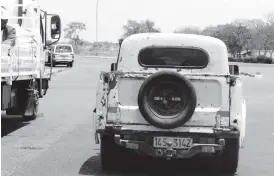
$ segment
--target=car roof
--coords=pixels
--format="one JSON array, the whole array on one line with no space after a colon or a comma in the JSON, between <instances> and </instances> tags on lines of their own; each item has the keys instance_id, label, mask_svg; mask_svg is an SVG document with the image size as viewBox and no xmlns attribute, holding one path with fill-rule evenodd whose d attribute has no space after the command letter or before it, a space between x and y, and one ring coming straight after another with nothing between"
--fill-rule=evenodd
<instances>
[{"instance_id":1,"label":"car roof","mask_svg":"<svg viewBox=\"0 0 274 177\"><path fill-rule=\"evenodd\" d=\"M207 36L190 34L168 33L142 33L138 34L135 34L128 37L123 40L121 47L120 56L124 60L118 59L121 60L121 64L126 68L133 68L138 70L141 68L138 63L138 58L139 52L143 49L147 47L158 47L156 46L165 47L180 47L193 48L197 48L201 49L207 53L209 57L209 63L206 68L202 69L201 68L201 72L210 72L223 74L229 72L228 67L228 55L227 48L224 42L216 38L211 37Z\"/></svg>"},{"instance_id":2,"label":"car roof","mask_svg":"<svg viewBox=\"0 0 274 177\"><path fill-rule=\"evenodd\" d=\"M70 44L65 44L59 43L61 44L56 44L53 46L68 46L72 47L72 45Z\"/></svg>"},{"instance_id":3,"label":"car roof","mask_svg":"<svg viewBox=\"0 0 274 177\"><path fill-rule=\"evenodd\" d=\"M142 42L143 45L146 45L146 43L149 45L155 43L155 45L164 45L168 43L172 45L177 44L181 45L182 46L188 46L192 45L193 47L202 48L207 48L207 46L212 45L216 45L220 47L226 48L226 46L224 42L216 38L208 36L192 34L174 33L139 33L141 34L136 34L132 35L127 38L125 38L122 44L138 43Z\"/></svg>"}]
</instances>

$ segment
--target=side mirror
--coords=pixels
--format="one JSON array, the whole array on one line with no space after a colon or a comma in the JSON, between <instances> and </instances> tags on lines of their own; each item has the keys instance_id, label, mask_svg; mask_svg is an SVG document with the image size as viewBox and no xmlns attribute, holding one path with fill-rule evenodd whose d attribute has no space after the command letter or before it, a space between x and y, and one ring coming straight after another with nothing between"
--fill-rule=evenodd
<instances>
[{"instance_id":1,"label":"side mirror","mask_svg":"<svg viewBox=\"0 0 274 177\"><path fill-rule=\"evenodd\" d=\"M50 16L50 19L47 24L48 24L47 29L46 28L48 35L46 34L47 39L46 42L46 46L49 46L59 41L61 37L61 20L59 16L57 15L51 14L47 14L46 18L49 18Z\"/></svg>"},{"instance_id":2,"label":"side mirror","mask_svg":"<svg viewBox=\"0 0 274 177\"><path fill-rule=\"evenodd\" d=\"M59 16L57 15L55 15L51 17L51 38L54 39L60 39L61 35L61 20Z\"/></svg>"},{"instance_id":3,"label":"side mirror","mask_svg":"<svg viewBox=\"0 0 274 177\"><path fill-rule=\"evenodd\" d=\"M112 63L111 66L111 71L116 71L117 67L117 64L116 63Z\"/></svg>"},{"instance_id":4,"label":"side mirror","mask_svg":"<svg viewBox=\"0 0 274 177\"><path fill-rule=\"evenodd\" d=\"M229 65L229 71L231 75L239 75L240 74L239 67L238 65Z\"/></svg>"}]
</instances>

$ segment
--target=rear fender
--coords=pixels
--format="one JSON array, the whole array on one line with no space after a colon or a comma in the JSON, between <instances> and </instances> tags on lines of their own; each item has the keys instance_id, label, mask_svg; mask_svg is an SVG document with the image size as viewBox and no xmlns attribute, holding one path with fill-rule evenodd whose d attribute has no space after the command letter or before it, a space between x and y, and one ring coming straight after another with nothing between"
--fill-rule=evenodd
<instances>
[{"instance_id":1,"label":"rear fender","mask_svg":"<svg viewBox=\"0 0 274 177\"><path fill-rule=\"evenodd\" d=\"M102 130L104 130L106 124L107 112L108 96L109 84L108 82L109 78L109 74L105 72L101 72L99 76L100 77L99 80L97 88L96 97L96 107L94 111L93 118L94 124L92 124L96 126L93 128L97 131Z\"/></svg>"},{"instance_id":2,"label":"rear fender","mask_svg":"<svg viewBox=\"0 0 274 177\"><path fill-rule=\"evenodd\" d=\"M230 126L235 128L235 129L239 130L240 134L240 147L243 147L243 142L245 137L246 123L246 102L243 95L242 84L242 82L239 77L236 77L235 80L235 85L234 83L232 87L231 85L231 92L230 96L231 96L230 115Z\"/></svg>"}]
</instances>

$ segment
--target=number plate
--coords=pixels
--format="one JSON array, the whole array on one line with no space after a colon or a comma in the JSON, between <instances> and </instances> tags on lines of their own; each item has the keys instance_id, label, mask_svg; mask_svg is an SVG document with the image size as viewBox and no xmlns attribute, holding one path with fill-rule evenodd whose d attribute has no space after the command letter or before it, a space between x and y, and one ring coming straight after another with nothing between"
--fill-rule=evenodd
<instances>
[{"instance_id":1,"label":"number plate","mask_svg":"<svg viewBox=\"0 0 274 177\"><path fill-rule=\"evenodd\" d=\"M168 142L171 142L172 144L172 148L179 149L184 149L188 148L192 146L193 140L191 138L187 138L171 137L154 137L153 146L157 148L164 148L168 147Z\"/></svg>"}]
</instances>

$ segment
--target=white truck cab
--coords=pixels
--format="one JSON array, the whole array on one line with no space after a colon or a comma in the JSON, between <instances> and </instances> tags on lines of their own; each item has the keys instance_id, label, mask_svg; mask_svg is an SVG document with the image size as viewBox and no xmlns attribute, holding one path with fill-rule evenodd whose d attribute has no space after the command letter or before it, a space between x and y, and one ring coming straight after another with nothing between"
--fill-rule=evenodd
<instances>
[{"instance_id":1,"label":"white truck cab","mask_svg":"<svg viewBox=\"0 0 274 177\"><path fill-rule=\"evenodd\" d=\"M245 135L246 107L242 92L242 83L239 76L239 68L235 65L229 65L226 45L220 39L199 35L159 33L145 34L136 34L124 39L121 43L117 62L112 64L110 72L101 72L97 92L96 108L94 112L95 136L96 142L101 144L101 161L103 168L108 169L126 162L131 153L158 158L172 159L189 158L200 155L217 156L222 160L221 168L224 172L235 173L237 169L239 153L239 149L242 145ZM98 136L100 134L100 142Z\"/></svg>"}]
</instances>

